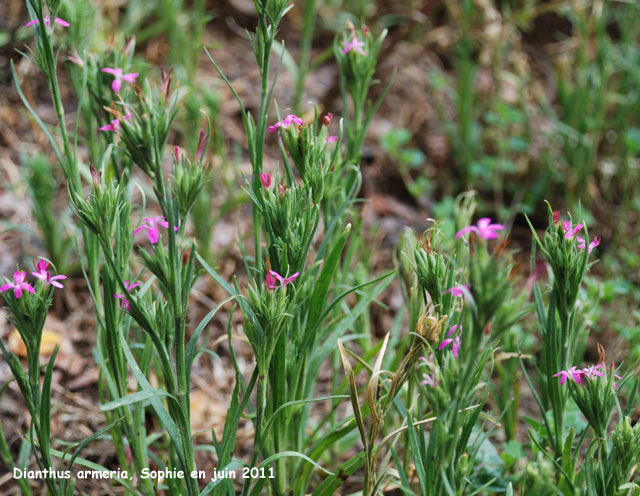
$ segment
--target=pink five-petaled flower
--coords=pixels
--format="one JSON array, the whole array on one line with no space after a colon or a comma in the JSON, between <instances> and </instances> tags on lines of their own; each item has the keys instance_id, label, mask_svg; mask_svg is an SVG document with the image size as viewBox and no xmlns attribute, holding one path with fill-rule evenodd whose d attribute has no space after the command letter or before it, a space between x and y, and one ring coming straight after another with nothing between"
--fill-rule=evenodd
<instances>
[{"instance_id":1,"label":"pink five-petaled flower","mask_svg":"<svg viewBox=\"0 0 640 496\"><path fill-rule=\"evenodd\" d=\"M276 281L280 282L282 287L286 287L290 283L294 281L301 273L297 272L290 276L286 278L284 278L276 272L272 270L269 270L266 277L267 286L270 291L274 290L276 287Z\"/></svg>"},{"instance_id":2,"label":"pink five-petaled flower","mask_svg":"<svg viewBox=\"0 0 640 496\"><path fill-rule=\"evenodd\" d=\"M127 299L125 294L114 294L114 298L120 300L120 308L124 308L128 312L130 308L130 303ZM129 294L130 290L138 286L140 286L140 282L129 284L129 280L125 280L124 285Z\"/></svg>"},{"instance_id":3,"label":"pink five-petaled flower","mask_svg":"<svg viewBox=\"0 0 640 496\"><path fill-rule=\"evenodd\" d=\"M14 282L10 282L6 283L0 287L0 292L4 292L10 289L14 289L14 295L18 300L22 295L23 290L26 290L27 292L34 293L34 287L26 282L25 283L26 275L26 271L16 271L13 275Z\"/></svg>"},{"instance_id":4,"label":"pink five-petaled flower","mask_svg":"<svg viewBox=\"0 0 640 496\"><path fill-rule=\"evenodd\" d=\"M583 376L586 375L584 369L579 369L575 366L573 366L568 370L562 370L552 376L555 377L561 376L560 383L563 386L567 379L573 379L576 383L580 384Z\"/></svg>"},{"instance_id":5,"label":"pink five-petaled flower","mask_svg":"<svg viewBox=\"0 0 640 496\"><path fill-rule=\"evenodd\" d=\"M492 224L490 218L482 218L478 220L477 226L468 226L459 231L455 236L456 239L458 239L462 236L470 232L475 232L479 236L487 240L494 239L498 237L497 231L505 230L505 227L501 224Z\"/></svg>"},{"instance_id":6,"label":"pink five-petaled flower","mask_svg":"<svg viewBox=\"0 0 640 496\"><path fill-rule=\"evenodd\" d=\"M110 68L106 67L101 70L104 72L110 74L114 76L114 80L112 83L112 88L115 93L119 93L123 81L134 83L139 74L140 73L130 73L124 74L122 69L118 68Z\"/></svg>"},{"instance_id":7,"label":"pink five-petaled flower","mask_svg":"<svg viewBox=\"0 0 640 496\"><path fill-rule=\"evenodd\" d=\"M275 132L279 127L285 128L289 127L293 123L299 125L303 125L303 120L297 116L293 114L289 114L281 121L277 122L271 126L268 127L268 131L271 133Z\"/></svg>"},{"instance_id":8,"label":"pink five-petaled flower","mask_svg":"<svg viewBox=\"0 0 640 496\"><path fill-rule=\"evenodd\" d=\"M132 234L134 236L139 232L144 229L146 229L148 238L151 243L154 244L158 243L159 237L159 231L158 226L168 229L169 225L165 217L161 216L155 216L157 217L145 218L143 220L143 224L134 230ZM178 230L177 226L174 226L174 231Z\"/></svg>"},{"instance_id":9,"label":"pink five-petaled flower","mask_svg":"<svg viewBox=\"0 0 640 496\"><path fill-rule=\"evenodd\" d=\"M444 339L440 345L438 349L441 350L445 348L450 344L453 343L452 347L452 351L455 359L458 357L458 352L461 344L461 340L459 335L452 339L451 336L457 329L458 325L453 325L448 332L448 338ZM462 326L461 329L462 331Z\"/></svg>"},{"instance_id":10,"label":"pink five-petaled flower","mask_svg":"<svg viewBox=\"0 0 640 496\"><path fill-rule=\"evenodd\" d=\"M562 226L565 233L565 239L573 239L583 226L583 224L581 223L572 228L571 224L568 220L564 220Z\"/></svg>"},{"instance_id":11,"label":"pink five-petaled flower","mask_svg":"<svg viewBox=\"0 0 640 496\"><path fill-rule=\"evenodd\" d=\"M591 253L593 249L599 245L600 244L600 240L597 236L593 238L593 239L589 244L588 249L588 253ZM576 239L578 243L577 245L579 249L583 249L584 250L586 246L586 241L581 237L576 235Z\"/></svg>"},{"instance_id":12,"label":"pink five-petaled flower","mask_svg":"<svg viewBox=\"0 0 640 496\"><path fill-rule=\"evenodd\" d=\"M604 362L602 362L602 363L582 369L582 374L584 377L591 378L596 376L603 377L603 374L598 369L604 366Z\"/></svg>"},{"instance_id":13,"label":"pink five-petaled flower","mask_svg":"<svg viewBox=\"0 0 640 496\"><path fill-rule=\"evenodd\" d=\"M354 35L351 42L346 41L346 40L342 42L343 49L343 53L346 54L352 50L362 55L366 56L366 54L362 48L365 46L365 42L360 42L356 36Z\"/></svg>"},{"instance_id":14,"label":"pink five-petaled flower","mask_svg":"<svg viewBox=\"0 0 640 496\"><path fill-rule=\"evenodd\" d=\"M54 20L54 24L57 24L61 26L66 27L70 26L70 24L66 21L60 18L56 17ZM24 27L28 27L39 23L39 19L35 19L31 21L24 25ZM46 26L47 27L51 26L50 25L50 17L45 15L43 19Z\"/></svg>"},{"instance_id":15,"label":"pink five-petaled flower","mask_svg":"<svg viewBox=\"0 0 640 496\"><path fill-rule=\"evenodd\" d=\"M36 271L31 273L33 276L44 281L45 284L50 284L55 287L61 289L64 287L59 281L68 278L64 275L60 275L52 276L49 271L50 264L43 259L39 259L37 263L34 259L33 263Z\"/></svg>"},{"instance_id":16,"label":"pink five-petaled flower","mask_svg":"<svg viewBox=\"0 0 640 496\"><path fill-rule=\"evenodd\" d=\"M260 172L259 177L261 183L265 188L269 188L271 184L271 175L266 173L261 173Z\"/></svg>"}]
</instances>

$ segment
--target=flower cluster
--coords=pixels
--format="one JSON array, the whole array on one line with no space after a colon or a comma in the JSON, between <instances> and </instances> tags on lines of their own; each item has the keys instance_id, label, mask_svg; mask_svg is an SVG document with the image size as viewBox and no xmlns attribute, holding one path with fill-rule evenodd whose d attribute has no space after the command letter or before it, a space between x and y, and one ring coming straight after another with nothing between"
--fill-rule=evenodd
<instances>
[{"instance_id":1,"label":"flower cluster","mask_svg":"<svg viewBox=\"0 0 640 496\"><path fill-rule=\"evenodd\" d=\"M577 235L584 226L584 224L580 223L575 226L572 226L569 220L563 220L561 224L565 235L565 239L570 240L576 238L578 248L584 250L586 247L586 243L585 239ZM596 235L588 246L588 253L591 253L594 248L600 245L600 240ZM560 211L553 211L553 219L554 225L560 224Z\"/></svg>"},{"instance_id":2,"label":"flower cluster","mask_svg":"<svg viewBox=\"0 0 640 496\"><path fill-rule=\"evenodd\" d=\"M603 377L603 373L597 370L605 366L604 362L600 363L600 364L584 368L579 368L575 366L570 367L568 370L562 370L552 376L555 377L560 377L560 384L563 385L569 379L580 385L584 378L590 378ZM618 379L622 379L623 378L617 374L613 376ZM614 388L617 389L618 385L614 381Z\"/></svg>"},{"instance_id":3,"label":"flower cluster","mask_svg":"<svg viewBox=\"0 0 640 496\"><path fill-rule=\"evenodd\" d=\"M53 276L49 271L50 263L41 258L36 262L34 259L35 272L31 272L33 276L43 281L46 286L50 285L57 288L63 288L63 285L59 281L68 278L64 275L57 275ZM13 281L7 282L0 287L0 293L13 289L15 298L20 299L25 291L29 293L34 293L35 291L33 286L26 281L26 271L15 271L13 275Z\"/></svg>"}]
</instances>

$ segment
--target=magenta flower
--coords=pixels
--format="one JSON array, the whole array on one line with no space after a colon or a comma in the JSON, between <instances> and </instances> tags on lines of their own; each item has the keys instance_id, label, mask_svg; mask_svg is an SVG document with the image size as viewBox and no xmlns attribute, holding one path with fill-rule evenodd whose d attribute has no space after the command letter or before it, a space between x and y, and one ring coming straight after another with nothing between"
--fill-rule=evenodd
<instances>
[{"instance_id":1,"label":"magenta flower","mask_svg":"<svg viewBox=\"0 0 640 496\"><path fill-rule=\"evenodd\" d=\"M139 232L144 229L146 229L148 238L151 243L154 244L158 243L159 237L159 231L158 226L168 229L169 225L165 217L161 216L155 216L157 217L145 218L143 220L143 224L134 230L132 234L134 236ZM174 226L174 231L178 230L177 226Z\"/></svg>"},{"instance_id":2,"label":"magenta flower","mask_svg":"<svg viewBox=\"0 0 640 496\"><path fill-rule=\"evenodd\" d=\"M300 274L300 272L297 272L290 276L286 278L284 278L276 272L272 270L269 270L266 277L267 288L270 290L274 290L276 287L276 281L280 282L281 286L282 287L286 288L287 285L295 280Z\"/></svg>"},{"instance_id":3,"label":"magenta flower","mask_svg":"<svg viewBox=\"0 0 640 496\"><path fill-rule=\"evenodd\" d=\"M571 379L580 385L581 379L585 375L584 369L579 369L573 365L569 370L562 370L551 377L561 376L560 383L563 386L567 379Z\"/></svg>"},{"instance_id":4,"label":"magenta flower","mask_svg":"<svg viewBox=\"0 0 640 496\"><path fill-rule=\"evenodd\" d=\"M439 385L439 378L434 373L433 375L424 373L426 374L423 374L424 380L420 382L422 386L426 386L435 387Z\"/></svg>"},{"instance_id":5,"label":"magenta flower","mask_svg":"<svg viewBox=\"0 0 640 496\"><path fill-rule=\"evenodd\" d=\"M266 173L261 173L260 172L259 177L261 183L265 188L269 188L271 184L271 175Z\"/></svg>"},{"instance_id":6,"label":"magenta flower","mask_svg":"<svg viewBox=\"0 0 640 496\"><path fill-rule=\"evenodd\" d=\"M338 136L332 135L334 136L328 136L326 140L327 140L328 143L335 142L338 140Z\"/></svg>"},{"instance_id":7,"label":"magenta flower","mask_svg":"<svg viewBox=\"0 0 640 496\"><path fill-rule=\"evenodd\" d=\"M582 369L582 375L588 378L597 377L595 376L601 377L603 376L602 371L601 373L598 369L604 366L604 362L597 365L592 366Z\"/></svg>"},{"instance_id":8,"label":"magenta flower","mask_svg":"<svg viewBox=\"0 0 640 496\"><path fill-rule=\"evenodd\" d=\"M459 335L456 336L455 339L451 337L458 327L457 325L452 326L448 332L448 338L444 339L437 350L441 350L447 347L448 345L453 343L452 347L452 351L455 359L458 357L458 353L461 343L461 339ZM461 329L462 331L462 326Z\"/></svg>"},{"instance_id":9,"label":"magenta flower","mask_svg":"<svg viewBox=\"0 0 640 496\"><path fill-rule=\"evenodd\" d=\"M346 54L352 50L362 55L366 56L366 54L362 48L365 46L365 42L360 42L356 36L354 35L351 42L346 41L346 40L342 42L343 49L343 53Z\"/></svg>"},{"instance_id":10,"label":"magenta flower","mask_svg":"<svg viewBox=\"0 0 640 496\"><path fill-rule=\"evenodd\" d=\"M593 249L599 245L600 243L600 239L596 236L591 242L588 247L588 253L591 253ZM577 245L579 249L585 249L586 245L586 241L581 237L576 235L576 239L578 243Z\"/></svg>"},{"instance_id":11,"label":"magenta flower","mask_svg":"<svg viewBox=\"0 0 640 496\"><path fill-rule=\"evenodd\" d=\"M121 128L120 120L118 119L114 119L107 125L98 128L98 131L108 131L118 133ZM131 119L131 115L132 114L128 113L124 116L124 120L127 121Z\"/></svg>"},{"instance_id":12,"label":"magenta flower","mask_svg":"<svg viewBox=\"0 0 640 496\"><path fill-rule=\"evenodd\" d=\"M16 271L13 275L14 282L8 282L1 286L0 287L0 292L4 292L10 289L14 289L14 295L18 300L22 295L23 290L30 293L34 293L34 287L25 281L26 277L26 271Z\"/></svg>"},{"instance_id":13,"label":"magenta flower","mask_svg":"<svg viewBox=\"0 0 640 496\"><path fill-rule=\"evenodd\" d=\"M268 127L268 131L271 133L275 132L279 127L285 128L289 127L293 123L299 125L303 125L302 119L293 114L289 114L281 121L277 122L271 126Z\"/></svg>"},{"instance_id":14,"label":"magenta flower","mask_svg":"<svg viewBox=\"0 0 640 496\"><path fill-rule=\"evenodd\" d=\"M120 127L120 123L118 119L114 119L109 124L98 128L99 131L108 131L117 133L119 131Z\"/></svg>"},{"instance_id":15,"label":"magenta flower","mask_svg":"<svg viewBox=\"0 0 640 496\"><path fill-rule=\"evenodd\" d=\"M114 294L114 298L120 300L120 308L124 308L128 312L130 308L130 303L127 299L125 294ZM134 287L140 286L140 282L130 284L129 280L125 280L124 284L128 294L132 288L136 288Z\"/></svg>"},{"instance_id":16,"label":"magenta flower","mask_svg":"<svg viewBox=\"0 0 640 496\"><path fill-rule=\"evenodd\" d=\"M66 27L70 26L70 24L66 21L60 18L56 17L54 20L54 24L57 24L61 26ZM36 19L31 21L24 25L24 27L28 27L37 24L39 24L39 19ZM51 26L50 25L50 17L45 15L43 19L46 26L47 27Z\"/></svg>"},{"instance_id":17,"label":"magenta flower","mask_svg":"<svg viewBox=\"0 0 640 496\"><path fill-rule=\"evenodd\" d=\"M565 239L573 239L574 236L580 231L583 226L583 224L581 223L572 228L571 224L568 220L564 220L562 225L565 233Z\"/></svg>"},{"instance_id":18,"label":"magenta flower","mask_svg":"<svg viewBox=\"0 0 640 496\"><path fill-rule=\"evenodd\" d=\"M110 68L106 67L101 70L104 72L113 75L115 79L112 83L112 88L115 93L119 93L123 81L134 83L136 79L139 75L139 73L130 73L124 74L122 69L118 68Z\"/></svg>"},{"instance_id":19,"label":"magenta flower","mask_svg":"<svg viewBox=\"0 0 640 496\"><path fill-rule=\"evenodd\" d=\"M64 275L60 275L52 276L49 271L50 264L43 259L39 259L37 263L34 259L33 263L36 271L31 273L34 277L44 281L45 285L50 284L55 287L61 289L64 287L59 281L68 278Z\"/></svg>"},{"instance_id":20,"label":"magenta flower","mask_svg":"<svg viewBox=\"0 0 640 496\"><path fill-rule=\"evenodd\" d=\"M468 226L459 231L455 236L456 239L458 239L462 236L470 232L475 232L479 236L487 240L494 239L498 237L497 231L505 230L505 227L501 224L492 224L490 218L482 218L478 220L477 226Z\"/></svg>"},{"instance_id":21,"label":"magenta flower","mask_svg":"<svg viewBox=\"0 0 640 496\"><path fill-rule=\"evenodd\" d=\"M466 297L470 296L470 286L466 285L457 285L443 292L443 294L451 293L454 296L459 296Z\"/></svg>"}]
</instances>

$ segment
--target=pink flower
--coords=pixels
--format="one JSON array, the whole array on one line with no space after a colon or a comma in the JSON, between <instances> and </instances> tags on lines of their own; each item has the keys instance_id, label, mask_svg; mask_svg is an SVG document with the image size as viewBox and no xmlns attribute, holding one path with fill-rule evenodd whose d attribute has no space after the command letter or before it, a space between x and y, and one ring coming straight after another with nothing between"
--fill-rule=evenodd
<instances>
[{"instance_id":1,"label":"pink flower","mask_svg":"<svg viewBox=\"0 0 640 496\"><path fill-rule=\"evenodd\" d=\"M492 224L490 218L482 218L478 220L477 226L468 226L459 231L455 236L456 240L457 239L470 232L475 232L479 236L487 240L494 239L498 237L497 231L505 230L505 227L501 224Z\"/></svg>"},{"instance_id":2,"label":"pink flower","mask_svg":"<svg viewBox=\"0 0 640 496\"><path fill-rule=\"evenodd\" d=\"M112 84L112 88L115 93L119 93L123 81L134 83L139 74L140 73L130 73L124 74L122 69L118 68L109 68L107 67L102 69L102 72L108 73L114 76L114 80Z\"/></svg>"},{"instance_id":3,"label":"pink flower","mask_svg":"<svg viewBox=\"0 0 640 496\"><path fill-rule=\"evenodd\" d=\"M562 225L565 233L565 239L571 239L580 231L583 226L583 224L581 223L572 228L570 223L568 220L564 220Z\"/></svg>"},{"instance_id":4,"label":"pink flower","mask_svg":"<svg viewBox=\"0 0 640 496\"><path fill-rule=\"evenodd\" d=\"M581 379L585 374L584 369L579 369L573 365L569 370L562 370L551 377L561 376L560 383L563 386L567 379L571 379L580 385Z\"/></svg>"},{"instance_id":5,"label":"pink flower","mask_svg":"<svg viewBox=\"0 0 640 496\"><path fill-rule=\"evenodd\" d=\"M118 133L121 127L121 125L119 119L114 119L107 125L98 128L99 131L108 131ZM127 114L124 116L124 120L127 121L131 119L131 114Z\"/></svg>"},{"instance_id":6,"label":"pink flower","mask_svg":"<svg viewBox=\"0 0 640 496\"><path fill-rule=\"evenodd\" d=\"M0 292L4 292L10 289L14 289L14 295L18 300L22 295L23 290L24 290L30 293L34 293L34 288L29 283L25 282L26 276L26 271L16 271L13 275L14 282L10 282L6 283L0 287Z\"/></svg>"},{"instance_id":7,"label":"pink flower","mask_svg":"<svg viewBox=\"0 0 640 496\"><path fill-rule=\"evenodd\" d=\"M604 362L597 365L588 367L582 369L582 375L588 378L591 378L597 376L601 377L604 375L598 369L604 366Z\"/></svg>"},{"instance_id":8,"label":"pink flower","mask_svg":"<svg viewBox=\"0 0 640 496\"><path fill-rule=\"evenodd\" d=\"M114 294L114 298L118 299L120 304L120 308L124 308L128 312L130 308L130 303L127 299L125 294ZM125 280L124 285L128 294L130 290L138 286L140 286L140 282L130 284L129 280Z\"/></svg>"},{"instance_id":9,"label":"pink flower","mask_svg":"<svg viewBox=\"0 0 640 496\"><path fill-rule=\"evenodd\" d=\"M54 24L57 24L61 26L66 27L70 26L70 24L66 21L60 18L56 17L54 20ZM28 27L39 23L39 19L36 19L31 21L24 25L24 27ZM50 17L48 16L44 16L44 22L47 28L50 26Z\"/></svg>"},{"instance_id":10,"label":"pink flower","mask_svg":"<svg viewBox=\"0 0 640 496\"><path fill-rule=\"evenodd\" d=\"M588 253L592 252L593 248L597 247L600 243L600 239L596 236L591 242L588 247ZM579 249L585 249L586 245L586 241L581 237L576 235L576 239L578 243L577 245Z\"/></svg>"},{"instance_id":11,"label":"pink flower","mask_svg":"<svg viewBox=\"0 0 640 496\"><path fill-rule=\"evenodd\" d=\"M336 135L332 136L328 136L326 140L330 143L332 142L336 142L338 140L338 136L334 136Z\"/></svg>"},{"instance_id":12,"label":"pink flower","mask_svg":"<svg viewBox=\"0 0 640 496\"><path fill-rule=\"evenodd\" d=\"M118 119L114 119L109 124L98 128L99 131L108 131L117 133L119 131L120 127L120 123Z\"/></svg>"},{"instance_id":13,"label":"pink flower","mask_svg":"<svg viewBox=\"0 0 640 496\"><path fill-rule=\"evenodd\" d=\"M470 287L467 285L457 285L443 292L443 294L451 293L454 297L455 296L469 297L470 295L469 290L470 292Z\"/></svg>"},{"instance_id":14,"label":"pink flower","mask_svg":"<svg viewBox=\"0 0 640 496\"><path fill-rule=\"evenodd\" d=\"M277 122L271 126L268 127L268 131L271 133L275 132L279 127L285 128L289 127L293 123L299 125L303 125L302 119L293 114L289 114L281 121Z\"/></svg>"},{"instance_id":15,"label":"pink flower","mask_svg":"<svg viewBox=\"0 0 640 496\"><path fill-rule=\"evenodd\" d=\"M40 258L37 264L35 260L33 262L36 272L32 272L32 275L37 278L44 281L46 285L50 284L55 287L61 289L64 287L59 281L68 278L64 275L60 275L52 276L48 270L50 266L48 262Z\"/></svg>"},{"instance_id":16,"label":"pink flower","mask_svg":"<svg viewBox=\"0 0 640 496\"><path fill-rule=\"evenodd\" d=\"M365 46L365 42L360 42L354 34L351 42L346 41L346 40L342 42L343 49L343 53L346 54L352 50L362 55L366 56L366 54L362 48Z\"/></svg>"},{"instance_id":17,"label":"pink flower","mask_svg":"<svg viewBox=\"0 0 640 496\"><path fill-rule=\"evenodd\" d=\"M158 226L168 229L169 225L165 217L161 216L158 216L150 218L143 218L143 224L134 230L132 234L134 236L139 232L144 229L146 229L148 238L151 243L154 244L158 243L159 237L159 231ZM174 226L174 231L178 230L177 226Z\"/></svg>"},{"instance_id":18,"label":"pink flower","mask_svg":"<svg viewBox=\"0 0 640 496\"><path fill-rule=\"evenodd\" d=\"M271 175L266 173L260 173L259 178L261 183L265 188L269 188L271 184Z\"/></svg>"},{"instance_id":19,"label":"pink flower","mask_svg":"<svg viewBox=\"0 0 640 496\"><path fill-rule=\"evenodd\" d=\"M452 351L455 359L458 357L458 353L461 343L461 339L459 335L456 336L455 339L451 337L458 327L457 325L453 325L448 332L448 338L444 339L440 345L438 349L439 350L446 348L449 344L453 343L452 347ZM462 331L462 326L461 329Z\"/></svg>"},{"instance_id":20,"label":"pink flower","mask_svg":"<svg viewBox=\"0 0 640 496\"><path fill-rule=\"evenodd\" d=\"M269 290L274 290L276 287L276 281L280 282L282 287L285 287L290 283L294 281L301 273L297 272L290 276L286 278L284 278L276 272L272 270L269 270L266 277L267 286Z\"/></svg>"},{"instance_id":21,"label":"pink flower","mask_svg":"<svg viewBox=\"0 0 640 496\"><path fill-rule=\"evenodd\" d=\"M434 373L433 375L427 374L423 374L424 380L420 382L422 386L426 386L435 387L439 385L439 379Z\"/></svg>"}]
</instances>

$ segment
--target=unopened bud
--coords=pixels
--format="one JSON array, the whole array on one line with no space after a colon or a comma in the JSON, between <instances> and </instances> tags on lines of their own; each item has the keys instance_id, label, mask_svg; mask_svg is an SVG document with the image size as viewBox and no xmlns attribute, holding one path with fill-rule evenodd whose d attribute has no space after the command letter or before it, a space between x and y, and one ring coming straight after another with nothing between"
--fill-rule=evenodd
<instances>
[{"instance_id":1,"label":"unopened bud","mask_svg":"<svg viewBox=\"0 0 640 496\"><path fill-rule=\"evenodd\" d=\"M205 148L209 138L208 134L205 135L205 131L201 129L197 147L196 154L196 162L201 163Z\"/></svg>"},{"instance_id":2,"label":"unopened bud","mask_svg":"<svg viewBox=\"0 0 640 496\"><path fill-rule=\"evenodd\" d=\"M90 170L92 178L93 183L97 188L100 184L100 182L101 170L100 173L98 172L93 164L90 164Z\"/></svg>"},{"instance_id":3,"label":"unopened bud","mask_svg":"<svg viewBox=\"0 0 640 496\"><path fill-rule=\"evenodd\" d=\"M558 224L560 220L560 212L557 210L553 212L553 221L554 225L558 225Z\"/></svg>"},{"instance_id":4,"label":"unopened bud","mask_svg":"<svg viewBox=\"0 0 640 496\"><path fill-rule=\"evenodd\" d=\"M328 127L330 124L332 120L333 116L333 114L329 112L322 118L322 121L323 125Z\"/></svg>"},{"instance_id":5,"label":"unopened bud","mask_svg":"<svg viewBox=\"0 0 640 496\"><path fill-rule=\"evenodd\" d=\"M135 46L136 39L135 35L132 35L132 36L128 42L124 50L124 55L127 56L134 50Z\"/></svg>"}]
</instances>

